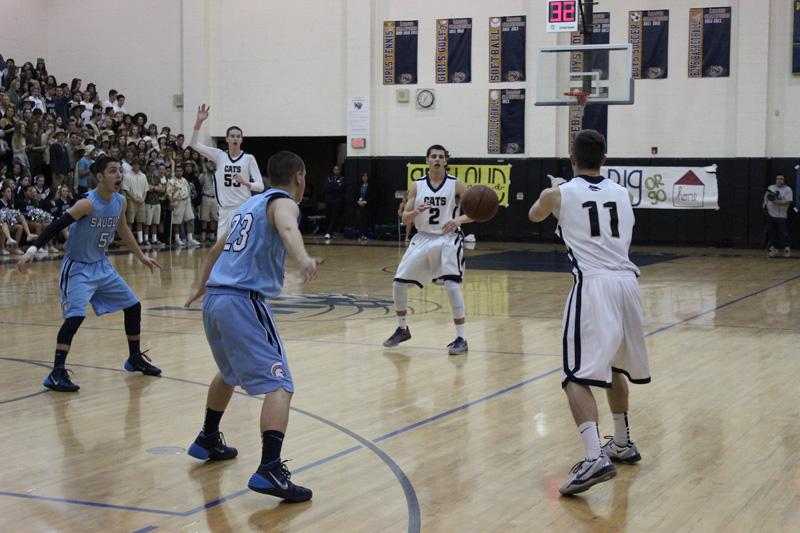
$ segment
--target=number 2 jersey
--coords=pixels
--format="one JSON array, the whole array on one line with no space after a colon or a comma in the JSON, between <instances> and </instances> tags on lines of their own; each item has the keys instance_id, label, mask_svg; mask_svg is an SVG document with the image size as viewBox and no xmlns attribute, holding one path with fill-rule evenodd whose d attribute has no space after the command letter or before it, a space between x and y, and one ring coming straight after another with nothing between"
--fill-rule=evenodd
<instances>
[{"instance_id":1,"label":"number 2 jersey","mask_svg":"<svg viewBox=\"0 0 800 533\"><path fill-rule=\"evenodd\" d=\"M121 194L113 193L110 200L106 200L94 189L81 197L91 200L93 208L90 214L81 218L69 226L69 235L65 245L65 258L84 263L92 263L97 262L105 258L108 245L113 241L125 198Z\"/></svg>"},{"instance_id":2,"label":"number 2 jersey","mask_svg":"<svg viewBox=\"0 0 800 533\"><path fill-rule=\"evenodd\" d=\"M443 227L449 221L457 217L459 208L456 201L456 186L457 180L454 176L446 175L442 182L436 188L432 185L430 177L426 176L415 181L416 187L416 197L414 201L414 209L425 203L430 204L430 209L418 215L414 220L414 224L419 232L434 234L443 234Z\"/></svg>"},{"instance_id":3,"label":"number 2 jersey","mask_svg":"<svg viewBox=\"0 0 800 533\"><path fill-rule=\"evenodd\" d=\"M231 220L231 228L222 252L214 265L206 287L227 287L255 292L263 297L272 298L279 296L283 287L285 266L286 249L280 236L269 220L267 213L269 202L274 199L283 197L292 199L288 192L280 189L270 189L251 198L237 209Z\"/></svg>"},{"instance_id":4,"label":"number 2 jersey","mask_svg":"<svg viewBox=\"0 0 800 533\"><path fill-rule=\"evenodd\" d=\"M251 191L233 178L238 174L252 183L263 183L263 179L254 156L243 152L236 158L232 158L228 152L215 148L198 144L191 146L202 155L215 163L216 167L214 179L214 191L218 204L224 208L235 208L247 201L251 196Z\"/></svg>"},{"instance_id":5,"label":"number 2 jersey","mask_svg":"<svg viewBox=\"0 0 800 533\"><path fill-rule=\"evenodd\" d=\"M612 181L601 176L577 176L559 187L561 195L561 206L557 232L566 244L568 256L573 264L574 274L604 271L632 271L638 276L640 270L629 260L628 255L635 219L628 190Z\"/></svg>"}]
</instances>

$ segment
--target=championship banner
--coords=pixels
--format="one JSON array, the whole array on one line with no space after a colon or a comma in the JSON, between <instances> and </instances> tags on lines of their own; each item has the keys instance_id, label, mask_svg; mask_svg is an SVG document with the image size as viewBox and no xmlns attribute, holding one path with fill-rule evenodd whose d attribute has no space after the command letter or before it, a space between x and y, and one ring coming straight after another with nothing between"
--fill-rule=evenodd
<instances>
[{"instance_id":1,"label":"championship banner","mask_svg":"<svg viewBox=\"0 0 800 533\"><path fill-rule=\"evenodd\" d=\"M461 181L465 183L468 188L477 185L485 185L493 189L498 196L499 204L504 207L509 207L509 195L511 164L488 165L448 164L447 173L456 177ZM409 164L407 166L407 188L410 188L412 182L421 178L427 174L427 164Z\"/></svg>"},{"instance_id":2,"label":"championship banner","mask_svg":"<svg viewBox=\"0 0 800 533\"><path fill-rule=\"evenodd\" d=\"M655 167L615 166L601 168L600 172L604 176L627 188L633 195L632 204L634 208L663 209L718 209L718 191L716 174L707 171L703 168L671 167Z\"/></svg>"},{"instance_id":3,"label":"championship banner","mask_svg":"<svg viewBox=\"0 0 800 533\"><path fill-rule=\"evenodd\" d=\"M418 21L385 21L383 25L383 85L402 84L417 84L418 25Z\"/></svg>"},{"instance_id":4,"label":"championship banner","mask_svg":"<svg viewBox=\"0 0 800 533\"><path fill-rule=\"evenodd\" d=\"M633 51L632 70L634 79L664 79L668 77L668 45L669 23L669 10L657 10L653 11L629 11L629 42L632 46Z\"/></svg>"},{"instance_id":5,"label":"championship banner","mask_svg":"<svg viewBox=\"0 0 800 533\"><path fill-rule=\"evenodd\" d=\"M471 79L471 47L472 19L467 17L462 19L437 19L436 28L436 83L469 83Z\"/></svg>"},{"instance_id":6,"label":"championship banner","mask_svg":"<svg viewBox=\"0 0 800 533\"><path fill-rule=\"evenodd\" d=\"M689 25L689 65L688 70L689 78L722 77L729 77L730 73L731 11L732 7L724 7L720 8L690 8Z\"/></svg>"},{"instance_id":7,"label":"championship banner","mask_svg":"<svg viewBox=\"0 0 800 533\"><path fill-rule=\"evenodd\" d=\"M569 106L569 136L570 142L581 129L593 129L603 134L608 144L607 128L608 120L608 105L595 105L590 103L584 108L582 117L578 106ZM595 12L593 16L593 29L588 44L610 44L610 12ZM592 54L590 70L600 72L600 80L608 80L609 72L609 54ZM571 55L570 66L570 72L584 72L583 54L579 52L573 52ZM573 32L571 36L571 44L576 45L584 44L584 35L579 32ZM608 95L608 87L600 87L600 94Z\"/></svg>"},{"instance_id":8,"label":"championship banner","mask_svg":"<svg viewBox=\"0 0 800 533\"><path fill-rule=\"evenodd\" d=\"M792 57L792 74L800 74L800 0L794 0L793 32Z\"/></svg>"},{"instance_id":9,"label":"championship banner","mask_svg":"<svg viewBox=\"0 0 800 533\"><path fill-rule=\"evenodd\" d=\"M489 91L488 136L488 146L487 150L489 154L516 154L525 152L524 138L525 124L525 89L495 89Z\"/></svg>"},{"instance_id":10,"label":"championship banner","mask_svg":"<svg viewBox=\"0 0 800 533\"><path fill-rule=\"evenodd\" d=\"M526 16L516 16L514 17L493 17L489 19L489 83L525 81L525 71L526 21Z\"/></svg>"}]
</instances>

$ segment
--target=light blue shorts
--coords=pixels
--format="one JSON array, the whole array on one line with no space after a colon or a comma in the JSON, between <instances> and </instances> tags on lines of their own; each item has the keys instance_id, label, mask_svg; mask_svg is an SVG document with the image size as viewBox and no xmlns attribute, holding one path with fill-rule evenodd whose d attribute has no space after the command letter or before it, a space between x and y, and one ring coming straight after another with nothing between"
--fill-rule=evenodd
<instances>
[{"instance_id":1,"label":"light blue shorts","mask_svg":"<svg viewBox=\"0 0 800 533\"><path fill-rule=\"evenodd\" d=\"M61 266L60 289L62 314L64 319L72 317L86 317L86 305L90 303L96 315L100 315L125 309L136 304L139 300L122 278L113 268L108 258L92 263L86 263L75 261L65 256Z\"/></svg>"},{"instance_id":2,"label":"light blue shorts","mask_svg":"<svg viewBox=\"0 0 800 533\"><path fill-rule=\"evenodd\" d=\"M205 332L216 363L226 384L240 386L250 395L258 395L273 392L280 387L291 393L294 389L284 347L274 323L268 304L254 292L230 288L210 287L203 302L203 319Z\"/></svg>"}]
</instances>

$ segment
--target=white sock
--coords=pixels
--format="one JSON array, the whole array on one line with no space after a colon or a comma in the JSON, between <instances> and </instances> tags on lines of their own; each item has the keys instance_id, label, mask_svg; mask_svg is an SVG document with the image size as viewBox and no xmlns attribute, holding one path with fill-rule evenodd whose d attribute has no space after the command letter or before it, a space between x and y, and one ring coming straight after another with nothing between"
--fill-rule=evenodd
<instances>
[{"instance_id":1,"label":"white sock","mask_svg":"<svg viewBox=\"0 0 800 533\"><path fill-rule=\"evenodd\" d=\"M189 241L193 240L193 233L189 232L187 232L187 241Z\"/></svg>"},{"instance_id":2,"label":"white sock","mask_svg":"<svg viewBox=\"0 0 800 533\"><path fill-rule=\"evenodd\" d=\"M601 452L597 422L592 421L582 423L578 428L586 451L586 459L591 461L596 459L600 456Z\"/></svg>"},{"instance_id":3,"label":"white sock","mask_svg":"<svg viewBox=\"0 0 800 533\"><path fill-rule=\"evenodd\" d=\"M457 324L455 325L456 333L457 337L467 338L465 336L465 324Z\"/></svg>"},{"instance_id":4,"label":"white sock","mask_svg":"<svg viewBox=\"0 0 800 533\"><path fill-rule=\"evenodd\" d=\"M395 281L393 284L393 298L396 311L404 311L407 309L408 301L408 285L405 283ZM398 315L398 323L400 328L406 328L406 315L402 316Z\"/></svg>"},{"instance_id":5,"label":"white sock","mask_svg":"<svg viewBox=\"0 0 800 533\"><path fill-rule=\"evenodd\" d=\"M627 446L629 442L629 435L628 414L627 411L622 413L612 413L612 416L614 424L614 442L621 447Z\"/></svg>"},{"instance_id":6,"label":"white sock","mask_svg":"<svg viewBox=\"0 0 800 533\"><path fill-rule=\"evenodd\" d=\"M136 232L137 242L141 244L142 242L143 237L142 235L142 231L138 231Z\"/></svg>"}]
</instances>

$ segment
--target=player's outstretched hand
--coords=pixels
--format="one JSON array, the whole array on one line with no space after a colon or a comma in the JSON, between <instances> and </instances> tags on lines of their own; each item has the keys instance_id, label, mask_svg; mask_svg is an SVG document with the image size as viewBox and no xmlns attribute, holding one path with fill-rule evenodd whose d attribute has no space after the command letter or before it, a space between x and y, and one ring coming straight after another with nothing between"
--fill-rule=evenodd
<instances>
[{"instance_id":1,"label":"player's outstretched hand","mask_svg":"<svg viewBox=\"0 0 800 533\"><path fill-rule=\"evenodd\" d=\"M195 289L184 304L184 308L189 308L193 302L197 300L205 294L206 288L205 283L200 286L195 288Z\"/></svg>"},{"instance_id":2,"label":"player's outstretched hand","mask_svg":"<svg viewBox=\"0 0 800 533\"><path fill-rule=\"evenodd\" d=\"M35 254L28 251L19 258L17 262L17 268L20 273L25 273L28 267L28 264L34 260Z\"/></svg>"},{"instance_id":3,"label":"player's outstretched hand","mask_svg":"<svg viewBox=\"0 0 800 533\"><path fill-rule=\"evenodd\" d=\"M319 265L323 264L326 260L323 258L310 257L306 260L300 264L300 269L304 282L308 282L314 280L317 275Z\"/></svg>"},{"instance_id":4,"label":"player's outstretched hand","mask_svg":"<svg viewBox=\"0 0 800 533\"><path fill-rule=\"evenodd\" d=\"M551 187L557 187L563 183L567 182L564 178L558 177L549 174L546 176L550 179L551 185Z\"/></svg>"},{"instance_id":5,"label":"player's outstretched hand","mask_svg":"<svg viewBox=\"0 0 800 533\"><path fill-rule=\"evenodd\" d=\"M139 259L144 266L148 267L151 272L154 272L154 267L161 269L161 265L154 259L143 255Z\"/></svg>"},{"instance_id":6,"label":"player's outstretched hand","mask_svg":"<svg viewBox=\"0 0 800 533\"><path fill-rule=\"evenodd\" d=\"M423 213L431 208L431 204L430 204L426 202L417 207L414 211L415 215L418 215Z\"/></svg>"},{"instance_id":7,"label":"player's outstretched hand","mask_svg":"<svg viewBox=\"0 0 800 533\"><path fill-rule=\"evenodd\" d=\"M442 229L444 233L450 233L458 230L460 226L460 224L457 220L453 219L452 219L445 224Z\"/></svg>"},{"instance_id":8,"label":"player's outstretched hand","mask_svg":"<svg viewBox=\"0 0 800 533\"><path fill-rule=\"evenodd\" d=\"M197 120L201 122L206 120L207 119L209 115L210 107L205 104L200 104L202 105L198 107L197 116Z\"/></svg>"}]
</instances>

